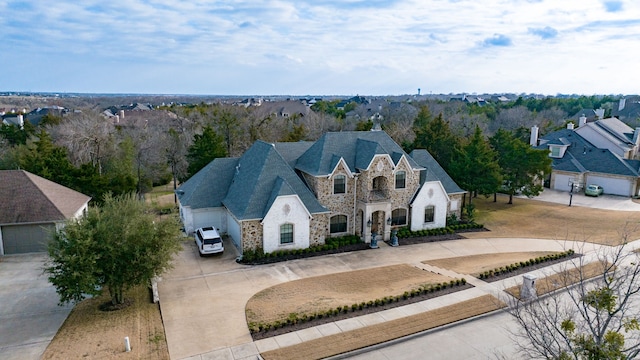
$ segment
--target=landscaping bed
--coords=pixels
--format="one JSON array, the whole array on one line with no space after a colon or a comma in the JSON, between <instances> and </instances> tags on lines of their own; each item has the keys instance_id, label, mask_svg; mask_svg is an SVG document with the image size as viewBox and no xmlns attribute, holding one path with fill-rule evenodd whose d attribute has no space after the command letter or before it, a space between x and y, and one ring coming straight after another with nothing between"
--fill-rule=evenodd
<instances>
[{"instance_id":1,"label":"landscaping bed","mask_svg":"<svg viewBox=\"0 0 640 360\"><path fill-rule=\"evenodd\" d=\"M532 262L530 265L525 266L521 266L521 262L517 264L518 268L513 268L509 271L506 266L505 269L501 271L490 271L488 276L482 275L478 276L479 279L488 282L495 282L507 278L527 273L538 269L543 268L578 257L583 256L570 250L569 251L557 254L557 257L552 255L545 256L539 261Z\"/></svg>"},{"instance_id":2,"label":"landscaping bed","mask_svg":"<svg viewBox=\"0 0 640 360\"><path fill-rule=\"evenodd\" d=\"M424 292L426 291L414 292L396 297L388 302L380 303L373 303L372 305L354 309L350 307L330 316L317 317L313 320L299 321L292 323L286 323L276 329L272 328L268 330L251 331L251 335L254 341L300 330L328 323L359 316L407 305L441 296L463 290L474 287L464 281L464 284L449 286L436 291Z\"/></svg>"},{"instance_id":3,"label":"landscaping bed","mask_svg":"<svg viewBox=\"0 0 640 360\"><path fill-rule=\"evenodd\" d=\"M425 243L451 240L466 239L466 237L459 234L465 233L478 232L491 231L483 227L479 228L456 229L454 233L450 233L437 235L415 236L406 237L398 238L398 242L399 246L408 245L420 244ZM387 244L391 245L391 241L386 241Z\"/></svg>"},{"instance_id":4,"label":"landscaping bed","mask_svg":"<svg viewBox=\"0 0 640 360\"><path fill-rule=\"evenodd\" d=\"M241 260L237 263L248 265L260 265L273 263L291 260L307 258L348 252L364 250L369 249L369 244L362 242L346 245L335 248L321 250L292 252L287 252L287 253L271 255L267 257L262 257L246 260Z\"/></svg>"}]
</instances>

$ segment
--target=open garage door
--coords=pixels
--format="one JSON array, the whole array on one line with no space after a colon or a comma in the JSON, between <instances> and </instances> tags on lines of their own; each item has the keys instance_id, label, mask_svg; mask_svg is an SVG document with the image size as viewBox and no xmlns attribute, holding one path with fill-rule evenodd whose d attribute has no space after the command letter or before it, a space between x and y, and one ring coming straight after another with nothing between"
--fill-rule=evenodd
<instances>
[{"instance_id":1,"label":"open garage door","mask_svg":"<svg viewBox=\"0 0 640 360\"><path fill-rule=\"evenodd\" d=\"M25 253L36 252L47 252L47 244L52 232L55 231L55 225L51 224L40 224L38 225L15 225L3 226L1 227L3 247L5 255Z\"/></svg>"}]
</instances>

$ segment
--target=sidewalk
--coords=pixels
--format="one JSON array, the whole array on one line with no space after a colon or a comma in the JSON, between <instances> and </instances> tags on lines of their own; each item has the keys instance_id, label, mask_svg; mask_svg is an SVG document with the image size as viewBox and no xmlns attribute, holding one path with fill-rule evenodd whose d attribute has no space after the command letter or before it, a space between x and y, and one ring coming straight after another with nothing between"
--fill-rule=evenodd
<instances>
[{"instance_id":1,"label":"sidewalk","mask_svg":"<svg viewBox=\"0 0 640 360\"><path fill-rule=\"evenodd\" d=\"M208 316L203 313L195 313L182 318L177 314L175 304L161 304L163 313L170 321L165 325L171 359L203 360L208 359L243 360L260 358L258 353L305 342L314 339L424 312L488 294L501 298L505 296L503 289L521 283L522 275L490 283L460 274L422 264L423 260L495 252L530 251L550 250L555 251L565 250L567 246L576 247L581 243L567 243L550 240L522 239L468 239L408 246L396 248L386 247L376 250L343 254L315 259L305 259L303 263L293 261L266 267L241 268L224 274L205 274L188 277L192 280L202 277L208 285L207 277L215 277L217 281L224 281L225 276L233 274L235 292L229 292L227 301L223 304L217 304L216 308L222 308L225 316L213 316L218 320L225 318L229 320L209 325L216 329L197 329L207 340L210 351L200 351L190 346L202 345L202 338L189 338L189 327L193 327L193 318ZM406 263L454 277L465 277L475 287L469 289L408 305L375 313L338 321L253 342L250 337L244 318L244 306L250 297L260 289L293 279L370 267L376 267L396 263ZM161 287L161 299L171 287L167 284L181 279L166 279ZM592 252L601 246L587 243L588 248L580 251ZM174 296L174 300L180 301L185 307L187 298ZM260 282L261 286L257 288L251 279L269 280ZM179 337L187 342L175 347ZM197 355L185 355L189 351L196 351ZM274 281L273 274L278 274L279 279ZM543 270L536 270L535 274L542 274ZM248 292L243 286L251 286ZM212 307L205 307L206 310L213 311ZM198 328L204 323L198 322Z\"/></svg>"}]
</instances>

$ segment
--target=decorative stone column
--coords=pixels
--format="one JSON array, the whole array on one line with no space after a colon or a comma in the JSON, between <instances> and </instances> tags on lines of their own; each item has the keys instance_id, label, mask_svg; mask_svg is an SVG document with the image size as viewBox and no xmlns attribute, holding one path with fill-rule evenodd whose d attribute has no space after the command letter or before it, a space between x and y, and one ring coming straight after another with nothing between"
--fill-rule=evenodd
<instances>
[{"instance_id":1,"label":"decorative stone column","mask_svg":"<svg viewBox=\"0 0 640 360\"><path fill-rule=\"evenodd\" d=\"M399 245L398 240L397 234L397 230L396 229L392 229L394 230L391 230L391 246L395 247Z\"/></svg>"}]
</instances>

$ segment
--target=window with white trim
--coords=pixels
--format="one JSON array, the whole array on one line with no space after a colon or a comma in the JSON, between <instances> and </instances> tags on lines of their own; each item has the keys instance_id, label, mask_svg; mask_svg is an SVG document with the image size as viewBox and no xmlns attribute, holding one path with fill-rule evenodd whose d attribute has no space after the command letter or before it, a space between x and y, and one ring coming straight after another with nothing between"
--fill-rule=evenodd
<instances>
[{"instance_id":1,"label":"window with white trim","mask_svg":"<svg viewBox=\"0 0 640 360\"><path fill-rule=\"evenodd\" d=\"M406 172L404 171L397 171L395 175L395 188L398 189L404 189L406 185Z\"/></svg>"},{"instance_id":2,"label":"window with white trim","mask_svg":"<svg viewBox=\"0 0 640 360\"><path fill-rule=\"evenodd\" d=\"M435 206L431 205L425 207L424 214L424 222L426 223L430 223L434 222L435 214Z\"/></svg>"},{"instance_id":3,"label":"window with white trim","mask_svg":"<svg viewBox=\"0 0 640 360\"><path fill-rule=\"evenodd\" d=\"M285 223L287 224L282 224L280 227L280 244L289 244L293 243L293 224L289 223Z\"/></svg>"},{"instance_id":4,"label":"window with white trim","mask_svg":"<svg viewBox=\"0 0 640 360\"><path fill-rule=\"evenodd\" d=\"M347 216L343 215L335 215L330 218L330 233L339 233L346 232L347 230Z\"/></svg>"},{"instance_id":5,"label":"window with white trim","mask_svg":"<svg viewBox=\"0 0 640 360\"><path fill-rule=\"evenodd\" d=\"M405 209L400 208L392 211L391 222L391 226L406 225L407 223L407 210Z\"/></svg>"},{"instance_id":6,"label":"window with white trim","mask_svg":"<svg viewBox=\"0 0 640 360\"><path fill-rule=\"evenodd\" d=\"M338 175L334 177L333 186L333 193L336 194L344 194L346 191L346 176L344 175Z\"/></svg>"}]
</instances>

